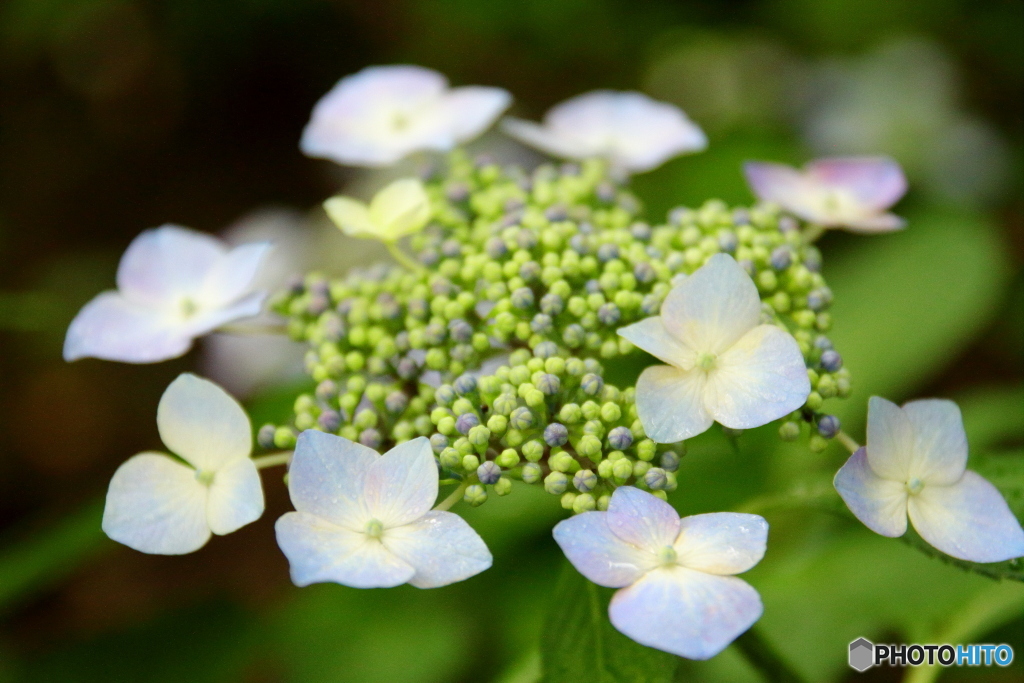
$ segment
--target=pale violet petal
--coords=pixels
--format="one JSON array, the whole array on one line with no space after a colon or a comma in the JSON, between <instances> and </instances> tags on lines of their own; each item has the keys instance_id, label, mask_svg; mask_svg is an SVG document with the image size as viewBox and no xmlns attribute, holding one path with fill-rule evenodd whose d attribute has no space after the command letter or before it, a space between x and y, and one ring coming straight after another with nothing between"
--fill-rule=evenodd
<instances>
[{"instance_id":1,"label":"pale violet petal","mask_svg":"<svg viewBox=\"0 0 1024 683\"><path fill-rule=\"evenodd\" d=\"M429 220L431 215L430 202L422 182L414 177L395 181L378 192L370 203L369 210L370 218L379 232L378 238L393 241L422 229Z\"/></svg>"},{"instance_id":2,"label":"pale violet petal","mask_svg":"<svg viewBox=\"0 0 1024 683\"><path fill-rule=\"evenodd\" d=\"M209 486L207 505L207 522L213 533L220 535L228 534L258 519L264 511L264 497L258 470L250 458L242 458L233 461L218 470Z\"/></svg>"},{"instance_id":3,"label":"pale violet petal","mask_svg":"<svg viewBox=\"0 0 1024 683\"><path fill-rule=\"evenodd\" d=\"M152 363L178 357L188 351L192 344L192 334L184 326L161 311L128 301L119 292L109 291L100 294L82 308L69 326L64 343L63 356L67 362L86 357L133 363Z\"/></svg>"},{"instance_id":4,"label":"pale violet petal","mask_svg":"<svg viewBox=\"0 0 1024 683\"><path fill-rule=\"evenodd\" d=\"M298 511L321 517L335 524L357 531L363 531L371 518L364 499L365 480L371 466L380 456L372 449L344 438L314 430L307 430L300 434L289 466L288 481L289 493L293 504Z\"/></svg>"},{"instance_id":5,"label":"pale violet petal","mask_svg":"<svg viewBox=\"0 0 1024 683\"><path fill-rule=\"evenodd\" d=\"M579 572L589 580L599 585L617 588L629 585L638 580L643 574L657 566L657 556L621 539L612 532L607 523L607 512L584 512L556 524L553 530L553 536L567 558Z\"/></svg>"},{"instance_id":6,"label":"pale violet petal","mask_svg":"<svg viewBox=\"0 0 1024 683\"><path fill-rule=\"evenodd\" d=\"M227 252L227 247L219 240L207 234L174 225L166 225L146 231L135 238L122 257L117 272L118 290L130 301L151 306L174 307L180 299L190 296L200 288L208 273Z\"/></svg>"},{"instance_id":7,"label":"pale violet petal","mask_svg":"<svg viewBox=\"0 0 1024 683\"><path fill-rule=\"evenodd\" d=\"M335 225L347 235L354 237L366 238L379 236L380 231L371 218L368 206L362 202L348 197L336 196L328 199L323 203L324 210Z\"/></svg>"},{"instance_id":8,"label":"pale violet petal","mask_svg":"<svg viewBox=\"0 0 1024 683\"><path fill-rule=\"evenodd\" d=\"M900 537L906 532L907 522L907 502L908 494L904 483L882 478L871 469L865 448L860 448L848 460L834 477L834 486L852 513L871 530L886 537Z\"/></svg>"},{"instance_id":9,"label":"pale violet petal","mask_svg":"<svg viewBox=\"0 0 1024 683\"><path fill-rule=\"evenodd\" d=\"M626 542L656 555L666 546L672 546L678 538L680 527L680 519L678 513L668 503L645 491L629 486L620 486L613 493L605 516L605 520L610 530L619 538Z\"/></svg>"},{"instance_id":10,"label":"pale violet petal","mask_svg":"<svg viewBox=\"0 0 1024 683\"><path fill-rule=\"evenodd\" d=\"M813 187L801 172L791 166L767 162L746 162L743 167L745 178L755 196L763 202L771 202L807 220L816 221L823 219L822 192Z\"/></svg>"},{"instance_id":11,"label":"pale violet petal","mask_svg":"<svg viewBox=\"0 0 1024 683\"><path fill-rule=\"evenodd\" d=\"M969 469L957 483L945 486L927 485L916 495L910 496L908 507L910 519L915 529L928 543L950 556L974 562L997 562L1024 556L1024 531L999 492L990 482Z\"/></svg>"},{"instance_id":12,"label":"pale violet petal","mask_svg":"<svg viewBox=\"0 0 1024 683\"><path fill-rule=\"evenodd\" d=\"M444 116L449 122L453 142L458 143L465 142L475 138L491 126L494 122L511 104L512 98L508 92L500 88L477 86L465 86L453 89L443 96L441 105L444 110Z\"/></svg>"},{"instance_id":13,"label":"pale violet petal","mask_svg":"<svg viewBox=\"0 0 1024 683\"><path fill-rule=\"evenodd\" d=\"M787 415L803 406L811 390L803 355L796 341L788 332L771 325L761 325L748 332L733 346L717 358L715 368L709 372L705 392L705 406L715 420L725 426L736 429L755 428Z\"/></svg>"},{"instance_id":14,"label":"pale violet petal","mask_svg":"<svg viewBox=\"0 0 1024 683\"><path fill-rule=\"evenodd\" d=\"M332 582L356 588L378 588L393 587L408 582L415 574L414 568L387 549L380 541L365 534L335 525L314 515L302 512L289 512L278 519L275 525L277 542L289 562L292 581L299 587L315 583Z\"/></svg>"},{"instance_id":15,"label":"pale violet petal","mask_svg":"<svg viewBox=\"0 0 1024 683\"><path fill-rule=\"evenodd\" d=\"M700 268L672 289L667 295L661 309L662 322L672 336L697 353L721 354L760 323L761 304L757 289L747 272L728 254L715 254Z\"/></svg>"},{"instance_id":16,"label":"pale violet petal","mask_svg":"<svg viewBox=\"0 0 1024 683\"><path fill-rule=\"evenodd\" d=\"M374 462L366 475L365 498L370 514L387 528L391 528L408 524L420 518L430 510L437 498L439 477L436 463L429 440L425 437L419 437L396 446Z\"/></svg>"},{"instance_id":17,"label":"pale violet petal","mask_svg":"<svg viewBox=\"0 0 1024 683\"><path fill-rule=\"evenodd\" d=\"M412 523L387 530L382 538L384 545L393 553L415 569L415 575L407 582L419 588L435 588L464 580L489 568L492 564L493 559L483 540L463 519L456 514L444 511L432 511Z\"/></svg>"},{"instance_id":18,"label":"pale violet petal","mask_svg":"<svg viewBox=\"0 0 1024 683\"><path fill-rule=\"evenodd\" d=\"M668 332L660 316L653 316L628 326L621 328L617 331L618 335L626 339L639 348L658 358L666 363L685 370L691 369L695 363L696 355L692 350L676 339Z\"/></svg>"},{"instance_id":19,"label":"pale violet petal","mask_svg":"<svg viewBox=\"0 0 1024 683\"><path fill-rule=\"evenodd\" d=\"M688 119L682 110L671 104L654 100L644 94L636 92L616 92L610 94L612 99L610 108L612 119L608 124L613 147L611 159L616 166L634 172L644 172L654 169L676 155L704 150L707 145L707 138L698 126Z\"/></svg>"},{"instance_id":20,"label":"pale violet petal","mask_svg":"<svg viewBox=\"0 0 1024 683\"><path fill-rule=\"evenodd\" d=\"M236 302L251 291L254 280L267 255L273 249L271 244L264 242L247 244L236 247L218 261L208 273L203 282L197 299L200 306L212 308L223 307Z\"/></svg>"},{"instance_id":21,"label":"pale violet petal","mask_svg":"<svg viewBox=\"0 0 1024 683\"><path fill-rule=\"evenodd\" d=\"M900 230L906 227L906 222L903 218L891 213L884 213L861 218L856 218L845 221L844 226L848 231L866 234L872 234L892 232Z\"/></svg>"},{"instance_id":22,"label":"pale violet petal","mask_svg":"<svg viewBox=\"0 0 1024 683\"><path fill-rule=\"evenodd\" d=\"M112 478L108 489L101 528L110 538L139 551L152 554L176 555L193 552L203 546L210 538L211 532L206 520L207 488L197 480L193 469L163 454L149 452L134 456L121 465Z\"/></svg>"},{"instance_id":23,"label":"pale violet petal","mask_svg":"<svg viewBox=\"0 0 1024 683\"><path fill-rule=\"evenodd\" d=\"M636 389L636 404L638 415L647 437L658 443L675 443L704 432L714 423L704 404L704 392L707 374L698 368L687 372L671 366L653 366L645 369L637 380Z\"/></svg>"},{"instance_id":24,"label":"pale violet petal","mask_svg":"<svg viewBox=\"0 0 1024 683\"><path fill-rule=\"evenodd\" d=\"M225 307L197 311L193 316L184 321L184 327L193 338L205 335L229 323L254 317L260 314L263 309L263 304L267 296L265 292L255 292L244 297L238 301Z\"/></svg>"},{"instance_id":25,"label":"pale violet petal","mask_svg":"<svg viewBox=\"0 0 1024 683\"><path fill-rule=\"evenodd\" d=\"M925 399L907 402L902 408L912 426L915 438L913 459L910 468L910 474L928 484L946 485L956 483L965 471L968 458L968 445L960 410L955 402L942 399Z\"/></svg>"},{"instance_id":26,"label":"pale violet petal","mask_svg":"<svg viewBox=\"0 0 1024 683\"><path fill-rule=\"evenodd\" d=\"M592 150L577 140L568 140L548 128L536 123L512 117L505 117L501 123L501 130L506 134L524 144L556 157L574 159L582 159L593 154Z\"/></svg>"},{"instance_id":27,"label":"pale violet petal","mask_svg":"<svg viewBox=\"0 0 1024 683\"><path fill-rule=\"evenodd\" d=\"M722 512L701 514L685 517L680 520L680 534L674 545L678 563L685 567L710 574L727 575L748 571L763 558L766 548L768 524L763 517L751 514Z\"/></svg>"},{"instance_id":28,"label":"pale violet petal","mask_svg":"<svg viewBox=\"0 0 1024 683\"><path fill-rule=\"evenodd\" d=\"M764 611L758 592L747 583L733 576L716 576L678 566L653 570L631 586L622 589L613 596L609 609L610 620L616 629L641 644L691 659L704 660L713 657L754 624Z\"/></svg>"},{"instance_id":29,"label":"pale violet petal","mask_svg":"<svg viewBox=\"0 0 1024 683\"><path fill-rule=\"evenodd\" d=\"M157 409L157 425L164 444L173 452L200 470L215 472L235 459L248 458L252 449L251 424L247 415L237 401L214 383L190 373L183 373L170 384L162 396Z\"/></svg>"},{"instance_id":30,"label":"pale violet petal","mask_svg":"<svg viewBox=\"0 0 1024 683\"><path fill-rule=\"evenodd\" d=\"M907 483L910 477L916 442L913 426L904 410L895 404L881 397L873 396L869 398L866 434L867 458L871 468L877 475L903 484Z\"/></svg>"},{"instance_id":31,"label":"pale violet petal","mask_svg":"<svg viewBox=\"0 0 1024 683\"><path fill-rule=\"evenodd\" d=\"M899 164L889 157L836 157L816 160L806 165L806 172L809 179L826 187L840 188L851 194L865 211L878 212L887 209L898 201L907 191L907 181Z\"/></svg>"}]
</instances>

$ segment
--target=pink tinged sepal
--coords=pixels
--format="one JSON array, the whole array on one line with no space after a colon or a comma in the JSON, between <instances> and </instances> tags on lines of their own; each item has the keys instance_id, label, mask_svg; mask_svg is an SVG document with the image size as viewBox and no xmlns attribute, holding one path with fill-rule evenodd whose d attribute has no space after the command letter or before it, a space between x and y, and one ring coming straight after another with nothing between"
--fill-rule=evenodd
<instances>
[{"instance_id":1,"label":"pink tinged sepal","mask_svg":"<svg viewBox=\"0 0 1024 683\"><path fill-rule=\"evenodd\" d=\"M907 527L907 501L908 495L904 483L890 479L882 478L872 470L864 447L855 452L835 475L834 486L852 513L871 530L888 537L903 536Z\"/></svg>"},{"instance_id":2,"label":"pink tinged sepal","mask_svg":"<svg viewBox=\"0 0 1024 683\"><path fill-rule=\"evenodd\" d=\"M624 541L640 548L655 552L674 543L679 535L680 519L674 508L666 502L646 492L631 486L622 486L614 491L605 514L608 525L614 534Z\"/></svg>"},{"instance_id":3,"label":"pink tinged sepal","mask_svg":"<svg viewBox=\"0 0 1024 683\"><path fill-rule=\"evenodd\" d=\"M927 485L916 495L910 496L908 507L910 519L918 533L931 545L952 557L975 562L998 562L1024 556L1024 531L995 486L973 471L966 471L958 482L950 485Z\"/></svg>"},{"instance_id":4,"label":"pink tinged sepal","mask_svg":"<svg viewBox=\"0 0 1024 683\"><path fill-rule=\"evenodd\" d=\"M558 523L553 530L553 536L570 562L587 579L599 585L616 588L627 586L638 580L645 573L657 565L657 558L653 553L628 543L614 533L608 525L605 512L585 512Z\"/></svg>"},{"instance_id":5,"label":"pink tinged sepal","mask_svg":"<svg viewBox=\"0 0 1024 683\"><path fill-rule=\"evenodd\" d=\"M617 592L612 599L609 609L610 621L616 629L641 644L691 659L704 660L713 657L754 624L764 611L758 592L744 581L732 576L719 576L679 566L655 569L632 585Z\"/></svg>"},{"instance_id":6,"label":"pink tinged sepal","mask_svg":"<svg viewBox=\"0 0 1024 683\"><path fill-rule=\"evenodd\" d=\"M69 326L63 349L63 358L69 362L88 357L131 363L153 363L181 356L191 348L193 336L175 324L159 311L128 301L117 291L109 291L99 295L83 307Z\"/></svg>"},{"instance_id":7,"label":"pink tinged sepal","mask_svg":"<svg viewBox=\"0 0 1024 683\"><path fill-rule=\"evenodd\" d=\"M827 187L842 188L852 194L860 206L867 210L878 212L886 210L897 202L907 192L907 181L899 164L893 159L886 157L838 157L811 161L805 168L806 176L813 181Z\"/></svg>"},{"instance_id":8,"label":"pink tinged sepal","mask_svg":"<svg viewBox=\"0 0 1024 683\"><path fill-rule=\"evenodd\" d=\"M682 518L680 522L680 533L675 545L678 562L683 566L710 574L727 575L745 572L754 566L763 558L767 545L768 523L764 518L757 515L742 513L705 513Z\"/></svg>"}]
</instances>

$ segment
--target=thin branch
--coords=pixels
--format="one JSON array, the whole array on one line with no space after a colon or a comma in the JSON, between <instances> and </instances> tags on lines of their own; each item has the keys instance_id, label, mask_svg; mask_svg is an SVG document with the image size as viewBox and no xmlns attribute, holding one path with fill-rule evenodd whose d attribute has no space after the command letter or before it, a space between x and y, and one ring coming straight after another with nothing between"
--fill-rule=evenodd
<instances>
[{"instance_id":1,"label":"thin branch","mask_svg":"<svg viewBox=\"0 0 1024 683\"><path fill-rule=\"evenodd\" d=\"M860 449L860 445L846 433L841 430L836 435L836 439L852 454Z\"/></svg>"},{"instance_id":2,"label":"thin branch","mask_svg":"<svg viewBox=\"0 0 1024 683\"><path fill-rule=\"evenodd\" d=\"M462 499L463 496L470 483L468 479L462 482L451 494L433 508L436 511L447 511L457 502Z\"/></svg>"},{"instance_id":3,"label":"thin branch","mask_svg":"<svg viewBox=\"0 0 1024 683\"><path fill-rule=\"evenodd\" d=\"M257 469L261 469L275 466L288 464L293 454L293 450L280 453L275 453L258 457L252 459Z\"/></svg>"},{"instance_id":4,"label":"thin branch","mask_svg":"<svg viewBox=\"0 0 1024 683\"><path fill-rule=\"evenodd\" d=\"M755 626L739 636L733 643L748 661L763 677L769 683L804 683L803 677L792 669L789 665L767 640L762 637Z\"/></svg>"},{"instance_id":5,"label":"thin branch","mask_svg":"<svg viewBox=\"0 0 1024 683\"><path fill-rule=\"evenodd\" d=\"M400 249L395 242L388 242L384 243L391 256L400 264L406 268L414 272L421 272L425 270L423 266L415 261L407 254Z\"/></svg>"}]
</instances>

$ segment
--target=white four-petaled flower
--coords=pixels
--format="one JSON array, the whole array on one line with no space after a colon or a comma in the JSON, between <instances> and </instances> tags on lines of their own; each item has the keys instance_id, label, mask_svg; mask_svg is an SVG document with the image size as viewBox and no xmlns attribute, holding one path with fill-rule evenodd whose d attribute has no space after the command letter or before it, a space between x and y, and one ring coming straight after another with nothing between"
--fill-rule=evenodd
<instances>
[{"instance_id":1,"label":"white four-petaled flower","mask_svg":"<svg viewBox=\"0 0 1024 683\"><path fill-rule=\"evenodd\" d=\"M508 117L502 123L503 131L524 143L558 157L574 159L605 157L619 172L642 172L650 170L681 154L701 151L707 147L706 135L677 106L654 100L641 93L600 90L579 95L557 105L547 112L541 124Z\"/></svg>"},{"instance_id":2,"label":"white four-petaled flower","mask_svg":"<svg viewBox=\"0 0 1024 683\"><path fill-rule=\"evenodd\" d=\"M620 487L614 492L606 512L586 512L556 524L553 535L571 563L588 579L603 586L623 589L616 592L609 607L609 617L615 628L639 643L692 659L708 659L722 650L761 616L763 607L756 589L732 575L749 570L765 555L768 524L761 516L737 513L709 513L681 518L668 503L634 487Z\"/></svg>"},{"instance_id":3,"label":"white four-petaled flower","mask_svg":"<svg viewBox=\"0 0 1024 683\"><path fill-rule=\"evenodd\" d=\"M856 517L872 530L884 536L897 537L906 533L908 515L914 527L924 540L950 556L974 562L995 562L1024 556L1024 531L997 489L977 473L967 470L968 446L959 409L953 401L933 399L911 401L900 407L880 397L872 397L869 402L867 444L852 455L834 478L835 487Z\"/></svg>"},{"instance_id":4,"label":"white four-petaled flower","mask_svg":"<svg viewBox=\"0 0 1024 683\"><path fill-rule=\"evenodd\" d=\"M481 134L511 104L511 95L501 88L473 86L450 88L447 79L438 72L418 66L395 65L369 67L342 79L314 107L310 121L303 132L300 147L307 156L331 159L340 164L373 167L389 166L416 151L446 151Z\"/></svg>"},{"instance_id":5,"label":"white four-petaled flower","mask_svg":"<svg viewBox=\"0 0 1024 683\"><path fill-rule=\"evenodd\" d=\"M903 219L886 211L904 195L907 189L907 182L898 163L886 157L846 157L822 159L808 163L802 171L789 166L775 163L747 162L744 167L746 178L754 193L761 200L775 203L805 220L827 228L844 228L851 231L865 233L890 232L904 227Z\"/></svg>"},{"instance_id":6,"label":"white four-petaled flower","mask_svg":"<svg viewBox=\"0 0 1024 683\"><path fill-rule=\"evenodd\" d=\"M83 307L69 326L64 345L64 358L68 361L89 357L135 363L152 363L176 357L188 351L195 339L229 322L257 315L261 311L265 293L251 291L258 268L271 246L266 243L247 244L232 249L212 236L173 225L166 225L142 233L131 243L121 259L117 273L118 290L103 292Z\"/></svg>"},{"instance_id":7,"label":"white four-petaled flower","mask_svg":"<svg viewBox=\"0 0 1024 683\"><path fill-rule=\"evenodd\" d=\"M179 376L165 391L158 406L157 421L162 441L181 461L163 453L147 452L132 457L118 468L109 484L102 524L103 530L110 538L142 552L169 555L189 553L203 546L213 533L220 535L230 533L260 517L265 506L259 474L251 458L252 438L250 421L239 404L214 383L187 373Z\"/></svg>"},{"instance_id":8,"label":"white four-petaled flower","mask_svg":"<svg viewBox=\"0 0 1024 683\"><path fill-rule=\"evenodd\" d=\"M319 582L334 582L358 588L390 587L408 583L420 588L433 588L464 580L490 567L493 560L484 542L460 516L444 511L430 511L438 494L438 471L428 438L421 437L401 444L382 456L372 449L343 438L315 431L301 433L289 470L289 493L297 511L285 514L276 523L277 542L290 562L292 581L300 587Z\"/></svg>"},{"instance_id":9,"label":"white four-petaled flower","mask_svg":"<svg viewBox=\"0 0 1024 683\"><path fill-rule=\"evenodd\" d=\"M646 368L636 383L637 414L648 437L659 443L673 443L702 433L716 421L735 430L761 426L803 406L811 390L804 359L795 338L775 325L760 324L761 302L753 281L731 256L717 253L692 275L668 292L659 315L618 330L618 334L668 364Z\"/></svg>"},{"instance_id":10,"label":"white four-petaled flower","mask_svg":"<svg viewBox=\"0 0 1024 683\"><path fill-rule=\"evenodd\" d=\"M402 179L393 182L378 192L368 205L358 200L342 196L336 196L324 201L324 208L331 220L347 235L362 238L373 238L388 242L394 242L423 228L431 217L430 201L422 183L417 179Z\"/></svg>"}]
</instances>

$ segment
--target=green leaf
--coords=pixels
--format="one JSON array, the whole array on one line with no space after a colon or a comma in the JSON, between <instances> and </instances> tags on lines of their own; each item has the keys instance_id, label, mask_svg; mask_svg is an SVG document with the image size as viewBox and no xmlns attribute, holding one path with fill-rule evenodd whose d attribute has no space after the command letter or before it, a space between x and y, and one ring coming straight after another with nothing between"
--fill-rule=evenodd
<instances>
[{"instance_id":1,"label":"green leaf","mask_svg":"<svg viewBox=\"0 0 1024 683\"><path fill-rule=\"evenodd\" d=\"M988 451L1007 443L1020 443L1024 438L1024 420L1022 420L1022 406L1024 406L1024 386L993 388L973 392L956 399L961 410L970 448L973 452Z\"/></svg>"},{"instance_id":2,"label":"green leaf","mask_svg":"<svg viewBox=\"0 0 1024 683\"><path fill-rule=\"evenodd\" d=\"M592 683L668 683L672 681L679 660L673 655L639 645L614 629L606 614L612 590L599 587L584 578L567 562L551 599L552 608L543 629L541 651L545 683L576 683L583 680Z\"/></svg>"}]
</instances>

